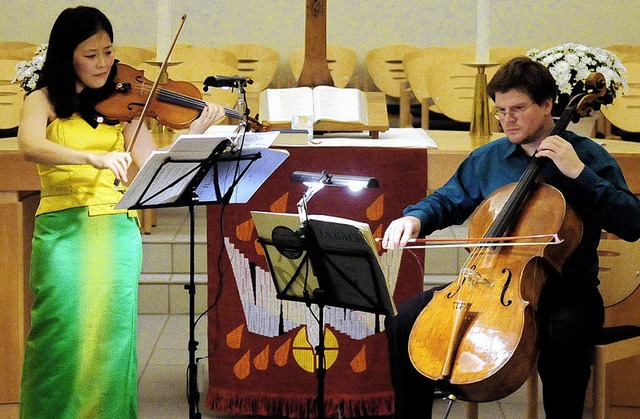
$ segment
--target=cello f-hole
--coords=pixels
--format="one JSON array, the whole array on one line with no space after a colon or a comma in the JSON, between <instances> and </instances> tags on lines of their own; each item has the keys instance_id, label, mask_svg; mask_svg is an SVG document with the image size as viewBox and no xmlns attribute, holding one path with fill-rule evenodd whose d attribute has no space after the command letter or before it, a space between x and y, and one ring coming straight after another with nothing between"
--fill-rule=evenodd
<instances>
[{"instance_id":1,"label":"cello f-hole","mask_svg":"<svg viewBox=\"0 0 640 419\"><path fill-rule=\"evenodd\" d=\"M506 303L505 300L505 296L511 282L512 276L512 271L507 268L506 268L502 270L502 273L507 273L507 278L504 285L502 290L500 302L502 306L507 307L511 305L513 300L509 299Z\"/></svg>"}]
</instances>

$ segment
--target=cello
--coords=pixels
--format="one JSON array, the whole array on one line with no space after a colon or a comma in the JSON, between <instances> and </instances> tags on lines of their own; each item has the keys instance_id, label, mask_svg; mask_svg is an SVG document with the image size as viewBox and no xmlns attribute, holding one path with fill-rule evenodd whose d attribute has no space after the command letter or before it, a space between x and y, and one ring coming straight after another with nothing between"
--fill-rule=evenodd
<instances>
[{"instance_id":1,"label":"cello","mask_svg":"<svg viewBox=\"0 0 640 419\"><path fill-rule=\"evenodd\" d=\"M514 392L526 381L535 365L537 357L537 338L536 313L539 295L550 269L560 272L565 261L577 247L582 235L582 223L576 212L568 205L560 191L551 185L538 182L538 176L545 160L533 157L518 182L501 187L484 200L472 215L469 226L469 237L478 237L481 245L473 247L456 280L440 291L434 292L433 298L420 314L413 326L409 339L409 356L415 368L423 375L436 382L441 389L463 400L477 402L497 400ZM590 92L574 95L549 135L560 135L571 121L575 122L609 101L606 90L606 80L602 74L592 73L585 83ZM519 237L540 237L534 242L508 244Z\"/></svg>"}]
</instances>

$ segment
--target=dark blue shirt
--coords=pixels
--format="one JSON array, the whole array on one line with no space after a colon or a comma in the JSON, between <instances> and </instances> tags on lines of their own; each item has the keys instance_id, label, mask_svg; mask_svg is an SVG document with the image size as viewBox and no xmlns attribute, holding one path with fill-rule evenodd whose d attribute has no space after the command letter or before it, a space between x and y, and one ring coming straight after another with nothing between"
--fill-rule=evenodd
<instances>
[{"instance_id":1,"label":"dark blue shirt","mask_svg":"<svg viewBox=\"0 0 640 419\"><path fill-rule=\"evenodd\" d=\"M601 233L603 229L627 241L634 241L640 238L640 201L629 190L620 167L612 156L601 146L592 140L567 131L562 136L573 145L579 157L586 167L575 180L564 176L550 160L543 165L541 173L544 182L560 189L567 203L581 216L583 224L583 236L577 248L566 261L561 275L568 280L597 285L598 262L597 251ZM421 237L455 224L462 224L491 193L504 185L519 181L531 159L520 146L513 144L504 136L472 151L447 183L416 204L406 207L403 214L417 217L421 222Z\"/></svg>"}]
</instances>

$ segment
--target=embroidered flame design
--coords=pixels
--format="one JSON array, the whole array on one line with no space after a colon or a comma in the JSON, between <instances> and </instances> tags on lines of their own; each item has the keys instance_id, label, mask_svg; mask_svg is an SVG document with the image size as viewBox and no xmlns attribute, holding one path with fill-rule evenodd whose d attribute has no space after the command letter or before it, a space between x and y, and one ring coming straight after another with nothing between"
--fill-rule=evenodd
<instances>
[{"instance_id":1,"label":"embroidered flame design","mask_svg":"<svg viewBox=\"0 0 640 419\"><path fill-rule=\"evenodd\" d=\"M310 373L315 373L318 359L314 349L307 338L307 329L304 325L293 339L288 339L273 352L273 362L275 366L282 367L288 364L290 353L298 365L304 370ZM258 351L256 356L251 361L251 349L246 350L233 367L233 372L238 379L243 380L250 375L252 365L256 370L263 371L268 369L271 356L270 344L266 344L262 350ZM339 354L339 342L335 334L328 327L325 331L325 354L327 370L335 363ZM241 350L243 337L247 326L243 323L227 334L226 342L229 348L236 350ZM382 218L384 211L384 194L381 194L366 210L366 218L370 221L378 221ZM362 347L350 362L351 370L355 373L361 373L367 370L367 356L366 345L362 345ZM236 237L242 241L249 241L254 234L255 230L254 220L250 218L236 226ZM289 195L288 191L270 205L270 212L286 212ZM381 237L383 228L382 224L378 224L372 232L375 237ZM255 240L256 253L260 256L265 256L261 245Z\"/></svg>"},{"instance_id":2,"label":"embroidered flame design","mask_svg":"<svg viewBox=\"0 0 640 419\"><path fill-rule=\"evenodd\" d=\"M301 368L310 373L315 373L318 363L318 359L314 349L307 339L307 329L303 326L292 340L288 339L274 352L273 361L276 366L283 367L288 363L290 353ZM251 349L247 350L234 365L233 370L234 374L238 379L242 380L248 377L251 371L251 363L256 370L263 371L268 370L270 358L270 346L268 343L251 361ZM329 329L325 329L325 347L326 369L330 368L337 360L339 352L339 344L336 335ZM243 334L245 329L245 325L240 325L227 335L226 341L229 348L237 350L241 347ZM351 368L354 373L361 373L367 370L366 351L366 344L360 350L350 363Z\"/></svg>"}]
</instances>

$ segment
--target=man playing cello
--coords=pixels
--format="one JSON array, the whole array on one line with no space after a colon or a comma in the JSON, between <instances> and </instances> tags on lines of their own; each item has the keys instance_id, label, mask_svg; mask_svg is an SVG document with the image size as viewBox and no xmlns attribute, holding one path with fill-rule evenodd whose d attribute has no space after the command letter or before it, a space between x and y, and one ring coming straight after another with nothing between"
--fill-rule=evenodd
<instances>
[{"instance_id":1,"label":"man playing cello","mask_svg":"<svg viewBox=\"0 0 640 419\"><path fill-rule=\"evenodd\" d=\"M404 216L393 221L384 233L383 247L391 249L406 246L409 240L455 224L462 224L491 193L507 184L518 181L532 158L543 158L547 160L540 173L544 182L557 188L583 221L583 235L575 251L566 259L561 273L551 271L540 292L536 316L539 348L538 369L542 381L544 406L547 418L569 419L582 417L585 394L590 375L590 361L595 340L603 324L604 315L603 302L598 290L598 264L597 247L603 229L627 241L640 239L640 202L629 190L619 166L612 156L596 142L568 131L550 136L555 124L551 112L557 93L555 81L546 67L525 57L516 57L502 66L486 88L496 105L496 115L506 136L474 150L461 164L451 179L432 194L404 210ZM398 307L398 316L386 318L386 330L389 342L390 365L395 394L395 419L423 417L430 417L436 382L426 378L413 367L408 350L410 333L418 316L431 300L435 289L431 289L406 301Z\"/></svg>"}]
</instances>

